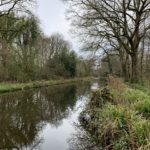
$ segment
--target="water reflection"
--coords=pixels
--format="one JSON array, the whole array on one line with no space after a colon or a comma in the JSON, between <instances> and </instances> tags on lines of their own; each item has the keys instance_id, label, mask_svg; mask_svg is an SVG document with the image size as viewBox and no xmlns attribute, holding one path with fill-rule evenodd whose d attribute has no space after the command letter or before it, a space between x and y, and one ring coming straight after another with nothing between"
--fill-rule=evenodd
<instances>
[{"instance_id":1,"label":"water reflection","mask_svg":"<svg viewBox=\"0 0 150 150\"><path fill-rule=\"evenodd\" d=\"M75 106L80 97L86 94L90 88L89 84L85 85L78 85L80 86L75 85L58 86L50 88L44 88L36 90L26 91L22 92L18 92L0 96L0 149L8 149L6 150L17 149L39 149L39 145L45 140L40 137L39 134L43 129L43 128L49 124L55 128L57 128L62 125L64 119L69 117L74 109Z\"/></svg>"},{"instance_id":2,"label":"water reflection","mask_svg":"<svg viewBox=\"0 0 150 150\"><path fill-rule=\"evenodd\" d=\"M76 132L73 134L72 135L68 140L69 148L68 150L102 150L98 144L96 143L94 139L93 140L90 134L88 134L88 133L84 128L79 125L81 124L75 124L74 127L76 128Z\"/></svg>"}]
</instances>

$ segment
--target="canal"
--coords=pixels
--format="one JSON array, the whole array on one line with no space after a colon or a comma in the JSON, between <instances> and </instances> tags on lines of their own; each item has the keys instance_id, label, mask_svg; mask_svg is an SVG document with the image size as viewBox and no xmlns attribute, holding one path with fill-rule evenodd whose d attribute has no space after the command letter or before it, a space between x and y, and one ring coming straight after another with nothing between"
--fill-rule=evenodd
<instances>
[{"instance_id":1,"label":"canal","mask_svg":"<svg viewBox=\"0 0 150 150\"><path fill-rule=\"evenodd\" d=\"M77 133L75 125L79 123L78 118L80 113L84 108L85 104L88 102L92 85L94 83L85 82L87 83L61 85L57 86L43 88L25 91L16 92L2 95L0 97L0 149L9 150L17 150L15 149L22 150L69 150L70 146L69 142L72 136Z\"/></svg>"}]
</instances>

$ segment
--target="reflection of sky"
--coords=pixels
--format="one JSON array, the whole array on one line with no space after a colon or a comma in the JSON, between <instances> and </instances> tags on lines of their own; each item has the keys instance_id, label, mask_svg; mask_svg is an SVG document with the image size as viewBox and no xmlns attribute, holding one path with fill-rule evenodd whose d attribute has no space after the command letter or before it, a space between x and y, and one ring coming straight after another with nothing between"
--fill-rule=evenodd
<instances>
[{"instance_id":1,"label":"reflection of sky","mask_svg":"<svg viewBox=\"0 0 150 150\"><path fill-rule=\"evenodd\" d=\"M67 149L66 138L67 137L71 134L70 133L74 131L72 127L68 121L66 119L61 126L57 128L53 128L49 125L48 124L42 134L44 138L44 143L40 146L42 150L65 150Z\"/></svg>"},{"instance_id":2,"label":"reflection of sky","mask_svg":"<svg viewBox=\"0 0 150 150\"><path fill-rule=\"evenodd\" d=\"M1 127L0 136L0 147L4 147L3 145L9 146L9 143L14 143L15 146L19 147L20 150L65 150L69 143L67 142L70 137L75 130L74 127L74 122L77 122L77 119L84 106L87 101L87 96L90 90L89 83L87 84L77 83L80 85L74 84L70 84L50 87L40 88L40 89L15 92L6 94L0 96L0 111L1 109L0 122ZM61 149L58 148L61 147Z\"/></svg>"},{"instance_id":3,"label":"reflection of sky","mask_svg":"<svg viewBox=\"0 0 150 150\"><path fill-rule=\"evenodd\" d=\"M78 121L78 117L80 113L83 109L88 98L87 96L80 96L82 97L78 97L78 100L73 110L72 112L71 110L69 117L63 120L61 126L57 127L59 128L54 127L49 124L46 125L46 126L40 135L44 140L43 139L43 144L41 144L40 148L43 150L67 150L68 146L67 141L74 132L75 134L75 129L73 124Z\"/></svg>"}]
</instances>

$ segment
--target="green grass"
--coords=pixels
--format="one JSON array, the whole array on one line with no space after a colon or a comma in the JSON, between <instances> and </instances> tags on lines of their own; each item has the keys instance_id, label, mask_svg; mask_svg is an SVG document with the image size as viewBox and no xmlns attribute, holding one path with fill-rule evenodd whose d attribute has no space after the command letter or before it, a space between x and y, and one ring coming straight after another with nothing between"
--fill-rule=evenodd
<instances>
[{"instance_id":1,"label":"green grass","mask_svg":"<svg viewBox=\"0 0 150 150\"><path fill-rule=\"evenodd\" d=\"M142 115L142 116L150 119L150 95L148 90L145 91L145 92L142 90L137 89L133 89L128 87L129 88L125 89L123 93L118 92L120 91L112 90L112 91L115 103L117 104L124 105L124 107L126 107L130 108L136 112L137 114Z\"/></svg>"},{"instance_id":2,"label":"green grass","mask_svg":"<svg viewBox=\"0 0 150 150\"><path fill-rule=\"evenodd\" d=\"M83 81L87 81L92 79L92 77L86 77L84 78L79 78L67 79L55 80L41 81L37 81L26 83L0 83L0 93L12 92L14 91L25 90L35 88L50 86L54 85L65 84L70 83Z\"/></svg>"},{"instance_id":3,"label":"green grass","mask_svg":"<svg viewBox=\"0 0 150 150\"><path fill-rule=\"evenodd\" d=\"M143 145L147 144L148 136L149 138L150 128L150 122L139 115L136 114L136 112L119 105L116 106L109 103L106 103L103 107L103 108L98 111L97 112L97 119L95 120L99 120L99 122L94 128L100 129L96 131L99 139L98 139L101 144L104 147L111 145L112 149L118 150L123 149L137 148Z\"/></svg>"},{"instance_id":4,"label":"green grass","mask_svg":"<svg viewBox=\"0 0 150 150\"><path fill-rule=\"evenodd\" d=\"M144 92L148 93L150 96L150 91L149 86L145 85L147 84L143 85L137 84L134 84L130 85L132 88L137 90L137 89ZM146 81L145 80L145 82L146 82Z\"/></svg>"},{"instance_id":5,"label":"green grass","mask_svg":"<svg viewBox=\"0 0 150 150\"><path fill-rule=\"evenodd\" d=\"M136 86L132 87L128 86L120 86L113 83L113 86L109 85L110 91L110 96L103 96L102 92L103 90L96 91L97 94L94 93L91 101L88 105L84 113L87 112L91 116L91 120L86 127L87 130L91 135L102 147L102 149L126 150L131 149L149 149L150 139L150 91L144 87ZM109 101L108 97L113 97L113 100ZM102 106L99 104L100 100L103 102Z\"/></svg>"}]
</instances>

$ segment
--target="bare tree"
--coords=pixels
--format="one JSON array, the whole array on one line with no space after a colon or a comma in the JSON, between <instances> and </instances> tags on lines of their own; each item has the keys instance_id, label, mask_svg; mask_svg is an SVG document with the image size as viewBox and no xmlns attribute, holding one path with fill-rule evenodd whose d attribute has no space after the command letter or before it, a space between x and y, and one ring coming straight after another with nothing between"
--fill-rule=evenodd
<instances>
[{"instance_id":1,"label":"bare tree","mask_svg":"<svg viewBox=\"0 0 150 150\"><path fill-rule=\"evenodd\" d=\"M139 45L143 37L148 31L150 28L149 20L150 14L150 1L148 0L127 0L129 1L123 0L80 0L66 0L71 5L69 6L70 10L69 13L71 14L71 18L74 26L78 28L80 33L84 33L84 35L91 37L95 37L100 36L111 39L114 38L125 51L131 58L131 81L134 82L138 82L139 78L138 71L138 59ZM143 22L145 22L145 26L144 27Z\"/></svg>"},{"instance_id":2,"label":"bare tree","mask_svg":"<svg viewBox=\"0 0 150 150\"><path fill-rule=\"evenodd\" d=\"M21 11L24 12L22 11L30 13L32 13L28 10L30 9L25 8L29 5L27 4L32 4L30 3L34 1L32 0L0 0L0 17L7 15L8 15L13 12Z\"/></svg>"}]
</instances>

